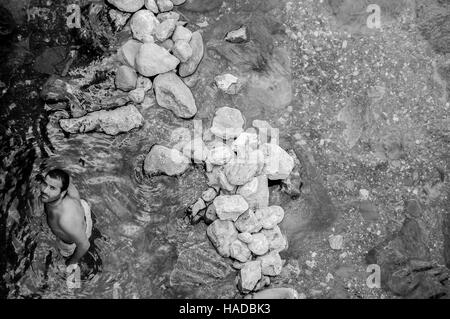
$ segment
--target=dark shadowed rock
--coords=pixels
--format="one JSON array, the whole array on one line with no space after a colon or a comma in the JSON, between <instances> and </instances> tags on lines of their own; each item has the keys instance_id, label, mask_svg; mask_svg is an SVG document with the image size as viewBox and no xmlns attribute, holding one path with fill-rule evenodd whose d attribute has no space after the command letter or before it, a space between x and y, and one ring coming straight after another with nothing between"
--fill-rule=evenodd
<instances>
[{"instance_id":1,"label":"dark shadowed rock","mask_svg":"<svg viewBox=\"0 0 450 319\"><path fill-rule=\"evenodd\" d=\"M54 103L62 101L67 101L70 94L69 90L71 86L65 79L56 75L52 75L45 83L42 88L41 93L41 98L45 101L49 102Z\"/></svg>"},{"instance_id":2,"label":"dark shadowed rock","mask_svg":"<svg viewBox=\"0 0 450 319\"><path fill-rule=\"evenodd\" d=\"M447 281L449 274L447 270L430 262L430 254L423 228L414 215L422 215L420 206L409 201L406 207L406 215L411 217L406 218L401 229L374 248L367 253L365 261L369 264L378 264L381 268L381 280L382 288L387 289L399 296L407 298L438 298L446 296L450 293L449 287Z\"/></svg>"},{"instance_id":3,"label":"dark shadowed rock","mask_svg":"<svg viewBox=\"0 0 450 319\"><path fill-rule=\"evenodd\" d=\"M416 12L419 28L424 36L430 43L435 50L440 53L450 53L450 1L428 0L418 0L416 3Z\"/></svg>"},{"instance_id":4,"label":"dark shadowed rock","mask_svg":"<svg viewBox=\"0 0 450 319\"><path fill-rule=\"evenodd\" d=\"M173 287L179 286L210 285L222 280L232 274L233 270L226 260L219 255L211 244L206 236L205 226L198 226L192 230L188 237L178 249L178 260L170 276L170 285Z\"/></svg>"},{"instance_id":5,"label":"dark shadowed rock","mask_svg":"<svg viewBox=\"0 0 450 319\"><path fill-rule=\"evenodd\" d=\"M61 127L65 132L72 133L84 133L96 131L97 132L103 132L109 135L116 135L120 133L127 132L135 128L141 127L144 123L144 119L134 105L128 105L109 111L103 110L96 112L90 113L86 116L72 119L64 119L60 120Z\"/></svg>"}]
</instances>

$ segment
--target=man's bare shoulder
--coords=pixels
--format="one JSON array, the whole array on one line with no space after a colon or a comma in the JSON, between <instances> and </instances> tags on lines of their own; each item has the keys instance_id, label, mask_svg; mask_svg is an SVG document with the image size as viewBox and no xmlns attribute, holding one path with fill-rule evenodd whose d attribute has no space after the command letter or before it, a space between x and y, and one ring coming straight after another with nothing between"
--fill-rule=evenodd
<instances>
[{"instance_id":1,"label":"man's bare shoulder","mask_svg":"<svg viewBox=\"0 0 450 319\"><path fill-rule=\"evenodd\" d=\"M61 223L70 223L68 224L78 223L84 220L84 212L80 200L73 198L67 195L63 202L61 207L62 211L61 218Z\"/></svg>"}]
</instances>

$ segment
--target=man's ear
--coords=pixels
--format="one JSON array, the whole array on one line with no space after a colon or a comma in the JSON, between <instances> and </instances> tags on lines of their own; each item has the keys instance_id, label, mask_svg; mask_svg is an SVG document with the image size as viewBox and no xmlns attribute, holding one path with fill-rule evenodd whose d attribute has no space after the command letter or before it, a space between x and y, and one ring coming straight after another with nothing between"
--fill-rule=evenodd
<instances>
[{"instance_id":1,"label":"man's ear","mask_svg":"<svg viewBox=\"0 0 450 319\"><path fill-rule=\"evenodd\" d=\"M62 191L61 194L61 198L64 198L66 195L68 191L69 190L64 190L66 191Z\"/></svg>"}]
</instances>

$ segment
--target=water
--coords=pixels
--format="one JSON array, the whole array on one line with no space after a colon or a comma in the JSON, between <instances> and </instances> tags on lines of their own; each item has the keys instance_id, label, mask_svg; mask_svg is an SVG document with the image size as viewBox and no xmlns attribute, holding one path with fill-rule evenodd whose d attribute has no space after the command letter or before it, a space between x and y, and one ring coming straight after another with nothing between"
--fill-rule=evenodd
<instances>
[{"instance_id":1,"label":"water","mask_svg":"<svg viewBox=\"0 0 450 319\"><path fill-rule=\"evenodd\" d=\"M1 199L1 230L0 255L7 258L2 258L0 272L3 276L1 287L1 297L16 298L140 298L233 297L237 291L234 283L235 273L230 266L230 262L217 255L205 236L205 225L189 225L184 218L186 208L196 200L207 187L203 167L192 167L181 177L146 177L142 171L143 160L154 143L168 144L172 131L183 126L192 132L193 123L175 118L171 113L156 107L140 109L146 120L144 128L114 137L96 133L65 136L57 125L58 114L50 116L44 109L43 101L39 99L40 88L47 76L33 72L27 60L28 52L13 53L17 63L3 64L2 79L9 75L9 90L1 99L1 173L0 177ZM81 265L81 288L71 289L67 283L64 262L55 248L55 239L46 223L43 205L39 201L39 180L42 174L55 166L69 171L80 194L92 207L94 226L89 253L83 258ZM235 104L252 104L252 96L244 101L231 101L226 96L211 104L207 93L197 92L198 103L206 105L199 116L206 123L210 122L216 105L239 107ZM204 61L205 67L197 72L202 81L207 81L215 68L213 60ZM252 113L256 109L244 108L249 122L266 111ZM199 274L185 265L192 261L205 271ZM195 21L198 17L216 13L194 13L189 17ZM17 52L17 45L11 42L6 52ZM93 56L81 56L85 63L97 58ZM205 33L205 42L217 35Z\"/></svg>"}]
</instances>

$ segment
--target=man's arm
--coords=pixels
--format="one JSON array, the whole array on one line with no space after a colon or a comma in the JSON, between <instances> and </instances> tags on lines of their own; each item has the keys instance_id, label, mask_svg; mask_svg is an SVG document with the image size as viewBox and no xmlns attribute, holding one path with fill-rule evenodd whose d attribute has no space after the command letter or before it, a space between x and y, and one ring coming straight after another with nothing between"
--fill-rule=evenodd
<instances>
[{"instance_id":1,"label":"man's arm","mask_svg":"<svg viewBox=\"0 0 450 319\"><path fill-rule=\"evenodd\" d=\"M67 190L67 194L71 197L80 200L80 195L74 184L72 182L72 178L70 178L70 182Z\"/></svg>"},{"instance_id":2,"label":"man's arm","mask_svg":"<svg viewBox=\"0 0 450 319\"><path fill-rule=\"evenodd\" d=\"M73 254L66 262L67 265L73 264L77 264L79 260L83 257L88 250L90 246L90 244L85 231L82 226L83 226L83 222L75 215L66 213L62 218L60 222L60 227L66 234L75 244L76 248Z\"/></svg>"}]
</instances>

